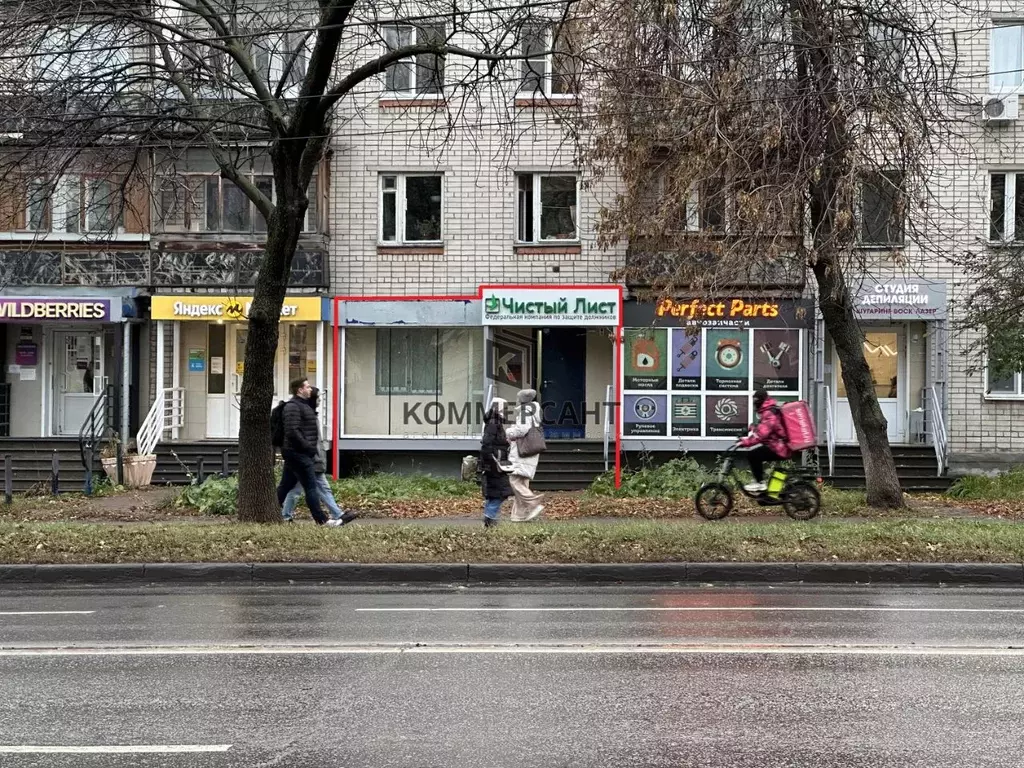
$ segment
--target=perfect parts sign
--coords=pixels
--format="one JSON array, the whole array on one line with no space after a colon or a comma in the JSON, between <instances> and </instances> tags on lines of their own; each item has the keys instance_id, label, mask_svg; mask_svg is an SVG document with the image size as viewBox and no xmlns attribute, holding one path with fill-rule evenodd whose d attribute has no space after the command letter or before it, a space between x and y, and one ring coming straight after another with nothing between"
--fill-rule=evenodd
<instances>
[{"instance_id":1,"label":"perfect parts sign","mask_svg":"<svg viewBox=\"0 0 1024 768\"><path fill-rule=\"evenodd\" d=\"M614 287L577 289L570 287L553 286L552 288L493 288L485 287L482 291L483 325L547 326L617 326L619 322L620 290Z\"/></svg>"}]
</instances>

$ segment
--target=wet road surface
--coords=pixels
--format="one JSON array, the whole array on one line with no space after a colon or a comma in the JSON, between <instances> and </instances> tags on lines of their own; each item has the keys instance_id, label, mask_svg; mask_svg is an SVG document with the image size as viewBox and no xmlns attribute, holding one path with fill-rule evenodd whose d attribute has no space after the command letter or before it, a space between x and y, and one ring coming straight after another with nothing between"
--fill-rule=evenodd
<instances>
[{"instance_id":1,"label":"wet road surface","mask_svg":"<svg viewBox=\"0 0 1024 768\"><path fill-rule=\"evenodd\" d=\"M945 588L709 587L663 588L469 587L406 589L297 586L160 588L0 589L0 766L13 768L66 766L372 768L446 766L610 766L863 768L881 766L1020 766L1024 756L1024 590Z\"/></svg>"}]
</instances>

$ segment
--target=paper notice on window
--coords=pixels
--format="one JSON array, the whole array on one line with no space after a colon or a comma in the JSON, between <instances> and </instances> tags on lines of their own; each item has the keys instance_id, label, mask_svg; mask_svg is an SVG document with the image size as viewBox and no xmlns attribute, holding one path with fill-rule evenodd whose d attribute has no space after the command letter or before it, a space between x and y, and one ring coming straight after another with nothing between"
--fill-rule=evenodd
<instances>
[{"instance_id":1,"label":"paper notice on window","mask_svg":"<svg viewBox=\"0 0 1024 768\"><path fill-rule=\"evenodd\" d=\"M222 375L224 372L224 357L210 357L210 373L214 375Z\"/></svg>"},{"instance_id":2,"label":"paper notice on window","mask_svg":"<svg viewBox=\"0 0 1024 768\"><path fill-rule=\"evenodd\" d=\"M36 367L22 367L20 370L20 381L33 381L37 379L36 372Z\"/></svg>"}]
</instances>

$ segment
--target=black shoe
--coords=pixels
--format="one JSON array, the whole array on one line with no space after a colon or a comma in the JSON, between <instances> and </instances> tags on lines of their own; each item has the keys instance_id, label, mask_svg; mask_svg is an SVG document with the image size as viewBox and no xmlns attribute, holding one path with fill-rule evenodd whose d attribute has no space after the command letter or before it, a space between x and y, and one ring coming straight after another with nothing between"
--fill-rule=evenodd
<instances>
[{"instance_id":1,"label":"black shoe","mask_svg":"<svg viewBox=\"0 0 1024 768\"><path fill-rule=\"evenodd\" d=\"M341 521L340 525L345 525L349 523L358 518L358 514L354 512L345 512L340 519Z\"/></svg>"},{"instance_id":2,"label":"black shoe","mask_svg":"<svg viewBox=\"0 0 1024 768\"><path fill-rule=\"evenodd\" d=\"M493 527L498 525L498 520L488 517L484 517L484 527L486 528Z\"/></svg>"}]
</instances>

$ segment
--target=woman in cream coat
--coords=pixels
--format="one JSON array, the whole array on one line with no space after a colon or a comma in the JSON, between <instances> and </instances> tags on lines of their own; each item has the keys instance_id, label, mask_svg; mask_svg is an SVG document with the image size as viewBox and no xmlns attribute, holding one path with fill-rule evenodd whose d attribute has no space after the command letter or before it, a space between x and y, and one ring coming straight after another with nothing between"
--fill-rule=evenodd
<instances>
[{"instance_id":1,"label":"woman in cream coat","mask_svg":"<svg viewBox=\"0 0 1024 768\"><path fill-rule=\"evenodd\" d=\"M532 389L518 391L513 420L506 426L505 435L510 442L509 461L512 465L510 479L514 496L513 504L510 517L512 521L529 521L539 516L545 507L539 503L543 498L543 494L537 494L530 489L530 480L534 477L540 456L536 455L525 457L519 456L518 443L527 433L531 427L541 428L540 404L536 402L536 391Z\"/></svg>"}]
</instances>

